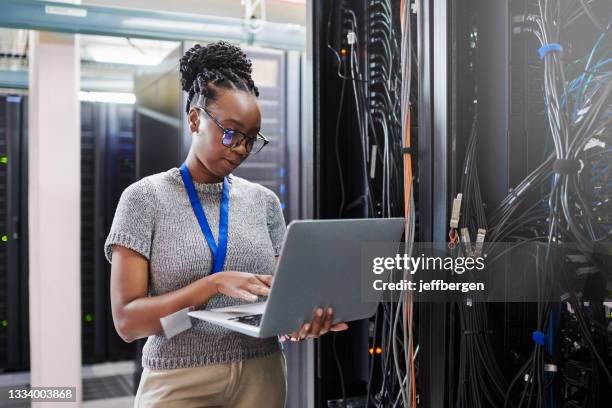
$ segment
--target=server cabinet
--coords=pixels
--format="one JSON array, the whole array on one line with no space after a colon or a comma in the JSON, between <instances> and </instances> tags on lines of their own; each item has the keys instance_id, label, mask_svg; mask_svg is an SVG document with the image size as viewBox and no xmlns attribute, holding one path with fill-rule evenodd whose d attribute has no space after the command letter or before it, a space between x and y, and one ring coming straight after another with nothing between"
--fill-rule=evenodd
<instances>
[{"instance_id":1,"label":"server cabinet","mask_svg":"<svg viewBox=\"0 0 612 408\"><path fill-rule=\"evenodd\" d=\"M313 53L313 66L314 212L315 218L338 218L396 217L404 215L403 188L402 120L400 98L401 90L400 1L337 0L337 1L312 1L313 25L312 35ZM382 340L383 326L388 319L388 305L382 305L376 318L352 322L346 332L323 336L315 341L315 407L347 406L364 407L376 400L385 407L391 397L380 391L383 385L391 383L384 368L389 351ZM417 144L413 137L411 144L415 151Z\"/></svg>"},{"instance_id":2,"label":"server cabinet","mask_svg":"<svg viewBox=\"0 0 612 408\"><path fill-rule=\"evenodd\" d=\"M134 347L123 342L115 332L110 311L109 291L110 267L104 258L102 247L121 193L134 179L133 112L133 106L84 102L81 109L82 117L81 158L82 162L81 199L82 218L81 245L82 344L83 362L88 363L129 359L133 357ZM0 172L2 181L0 199L2 215L0 221L1 291L0 324L1 370L29 370L28 307L27 182L27 100L25 96L5 95L0 100Z\"/></svg>"},{"instance_id":3,"label":"server cabinet","mask_svg":"<svg viewBox=\"0 0 612 408\"><path fill-rule=\"evenodd\" d=\"M178 167L187 154L190 143L183 130L183 124L185 120L184 107L182 103L182 92L179 79L178 65L181 54L181 47L179 46L170 53L163 62L156 66L144 68L134 76L134 92L136 96L135 113L135 135L136 179L138 180L149 175L165 171L173 167Z\"/></svg>"},{"instance_id":4,"label":"server cabinet","mask_svg":"<svg viewBox=\"0 0 612 408\"><path fill-rule=\"evenodd\" d=\"M103 249L104 243L111 226L116 206L123 190L135 180L134 139L134 110L132 105L107 103L81 102L81 287L82 309L82 347L84 363L91 363L132 359L135 351L134 345L125 343L117 334L112 319L110 300L110 265L105 259Z\"/></svg>"},{"instance_id":5,"label":"server cabinet","mask_svg":"<svg viewBox=\"0 0 612 408\"><path fill-rule=\"evenodd\" d=\"M27 156L23 153L27 151L27 98L19 95L0 95L0 371L25 370L29 365L28 287L27 238Z\"/></svg>"},{"instance_id":6,"label":"server cabinet","mask_svg":"<svg viewBox=\"0 0 612 408\"><path fill-rule=\"evenodd\" d=\"M432 232L421 236L421 240L445 241L451 199L461 190L466 171L468 146L474 133L477 140L470 166L475 169L468 181L477 185L478 200L466 204L466 193L462 206L469 206L473 214L477 207L486 215L485 224L476 226L487 230L486 241L497 242L500 230L513 224L513 233L504 237L508 242L521 242L527 239L545 241L536 235L546 231L552 217L549 200L556 172L551 169L536 171L554 151L550 125L557 120L548 110L555 98L546 94L546 64L553 65L552 58L543 56L539 38L543 25L553 24L550 13L559 13L554 25L560 36L550 41L564 50L558 54L563 71L566 94L560 94L562 110L571 105L574 110L566 120L564 111L560 115L572 131L566 136L571 141L576 135L581 111L575 106L577 99L588 112L591 101L574 97L589 89L591 96L604 89L609 49L593 15L609 18L609 2L576 3L561 1L540 2L529 0L486 1L476 0L459 4L445 0L419 1L419 36L419 86L425 91L420 96L419 149L433 165L430 182L421 183L420 206L432 208L434 216L420 220ZM606 279L602 275L590 277L595 284L580 294L586 302L566 313L567 303L538 303L488 304L475 311L462 305L419 305L419 393L423 407L474 406L498 406L507 400L510 406L521 399L521 391L536 378L547 378L545 393L531 390L520 406L600 406L601 401L609 400L609 385L604 366L611 367L609 334L592 330L593 344L588 344L588 336L574 324L577 319L585 319L591 327L610 324L601 301ZM589 146L599 158L591 168L589 153L577 152L587 172L578 178L585 201L594 197L596 204L610 190L602 180L602 161L610 160L602 146ZM480 328L488 333L477 340L492 344L491 350L466 365L464 346L476 338L461 330L462 321L476 315L485 316ZM531 335L539 330L547 331L548 339L533 367L523 371L523 366L537 348ZM609 207L593 205L599 216L588 228L609 232ZM485 366L488 373L485 382L465 374L466 366L479 373ZM501 204L513 200L518 194L522 204L509 213ZM609 129L602 128L592 135L594 141L609 137ZM538 322L538 307L549 323L543 328ZM560 239L570 243L575 237L568 233ZM544 175L529 182L524 181L531 174ZM583 219L578 210L574 223L581 224ZM579 345L582 354L572 349L571 342ZM505 225L500 214L510 217ZM589 61L600 69L591 71ZM486 382L495 377L496 386ZM559 371L550 375L550 366ZM595 354L602 358L595 364Z\"/></svg>"}]
</instances>

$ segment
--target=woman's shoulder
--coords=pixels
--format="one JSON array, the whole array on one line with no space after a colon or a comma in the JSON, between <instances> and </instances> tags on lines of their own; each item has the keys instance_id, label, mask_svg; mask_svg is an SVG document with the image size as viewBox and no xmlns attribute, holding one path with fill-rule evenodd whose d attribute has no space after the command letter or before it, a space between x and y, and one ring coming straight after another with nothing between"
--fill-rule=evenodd
<instances>
[{"instance_id":1,"label":"woman's shoulder","mask_svg":"<svg viewBox=\"0 0 612 408\"><path fill-rule=\"evenodd\" d=\"M263 185L232 174L231 176L232 184L232 188L235 188L239 191L249 194L255 195L262 196L266 198L272 198L276 197L276 193L269 188Z\"/></svg>"},{"instance_id":2,"label":"woman's shoulder","mask_svg":"<svg viewBox=\"0 0 612 408\"><path fill-rule=\"evenodd\" d=\"M144 177L134 182L125 188L122 195L128 198L138 198L151 200L157 197L161 194L168 193L169 187L177 184L176 176L173 174L173 170L179 171L176 169L171 169L166 171Z\"/></svg>"}]
</instances>

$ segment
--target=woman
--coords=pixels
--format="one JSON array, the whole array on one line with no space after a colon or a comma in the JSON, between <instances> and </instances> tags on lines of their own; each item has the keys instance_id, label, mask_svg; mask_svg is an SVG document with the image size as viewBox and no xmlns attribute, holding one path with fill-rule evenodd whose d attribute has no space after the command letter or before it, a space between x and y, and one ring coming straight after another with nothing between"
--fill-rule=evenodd
<instances>
[{"instance_id":1,"label":"woman","mask_svg":"<svg viewBox=\"0 0 612 408\"><path fill-rule=\"evenodd\" d=\"M187 110L192 142L188 156L183 166L144 178L128 187L122 194L105 247L106 258L112 263L111 284L111 300L114 323L119 334L127 342L148 336L142 360L144 368L134 406L189 407L215 406L236 407L283 407L285 398L284 357L277 338L259 339L246 336L203 321L193 321L193 327L168 339L163 333L160 319L186 308L209 308L229 306L255 300L268 295L276 260L279 254L286 227L278 198L271 190L231 174L248 156L264 147L268 140L260 133L261 117L257 88L251 77L251 62L239 48L223 41L202 47L196 44L180 60L181 83L188 96ZM318 308L312 320L289 335L293 341L319 336L330 330L346 330L347 324L332 325L333 311Z\"/></svg>"}]
</instances>

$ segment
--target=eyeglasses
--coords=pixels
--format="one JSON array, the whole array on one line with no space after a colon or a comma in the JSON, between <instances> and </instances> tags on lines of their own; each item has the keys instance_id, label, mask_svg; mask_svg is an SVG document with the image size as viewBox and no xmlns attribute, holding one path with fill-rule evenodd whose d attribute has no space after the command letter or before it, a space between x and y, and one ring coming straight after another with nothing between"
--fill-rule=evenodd
<instances>
[{"instance_id":1,"label":"eyeglasses","mask_svg":"<svg viewBox=\"0 0 612 408\"><path fill-rule=\"evenodd\" d=\"M257 154L263 147L269 143L269 140L259 131L256 136L248 136L240 131L229 128L225 128L218 119L213 116L207 108L195 106L195 108L204 111L223 132L222 144L229 148L234 148L239 146L244 143L246 149L248 154Z\"/></svg>"}]
</instances>

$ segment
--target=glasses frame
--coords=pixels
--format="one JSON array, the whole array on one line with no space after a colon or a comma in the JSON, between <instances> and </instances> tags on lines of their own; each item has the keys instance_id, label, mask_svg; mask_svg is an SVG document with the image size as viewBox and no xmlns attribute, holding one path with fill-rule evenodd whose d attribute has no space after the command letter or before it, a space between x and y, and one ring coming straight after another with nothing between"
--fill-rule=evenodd
<instances>
[{"instance_id":1,"label":"glasses frame","mask_svg":"<svg viewBox=\"0 0 612 408\"><path fill-rule=\"evenodd\" d=\"M262 150L270 141L259 131L255 137L249 137L244 133L238 130L224 127L220 122L206 107L194 106L194 108L204 111L212 120L223 132L222 144L226 147L230 148L234 148L240 146L244 141L253 140L253 144L257 140L263 140L263 145L256 151L249 151L247 150L249 155L256 154ZM234 139L235 135L241 135L242 139L238 142L232 144L230 140ZM232 134L233 132L234 136L228 136Z\"/></svg>"}]
</instances>

